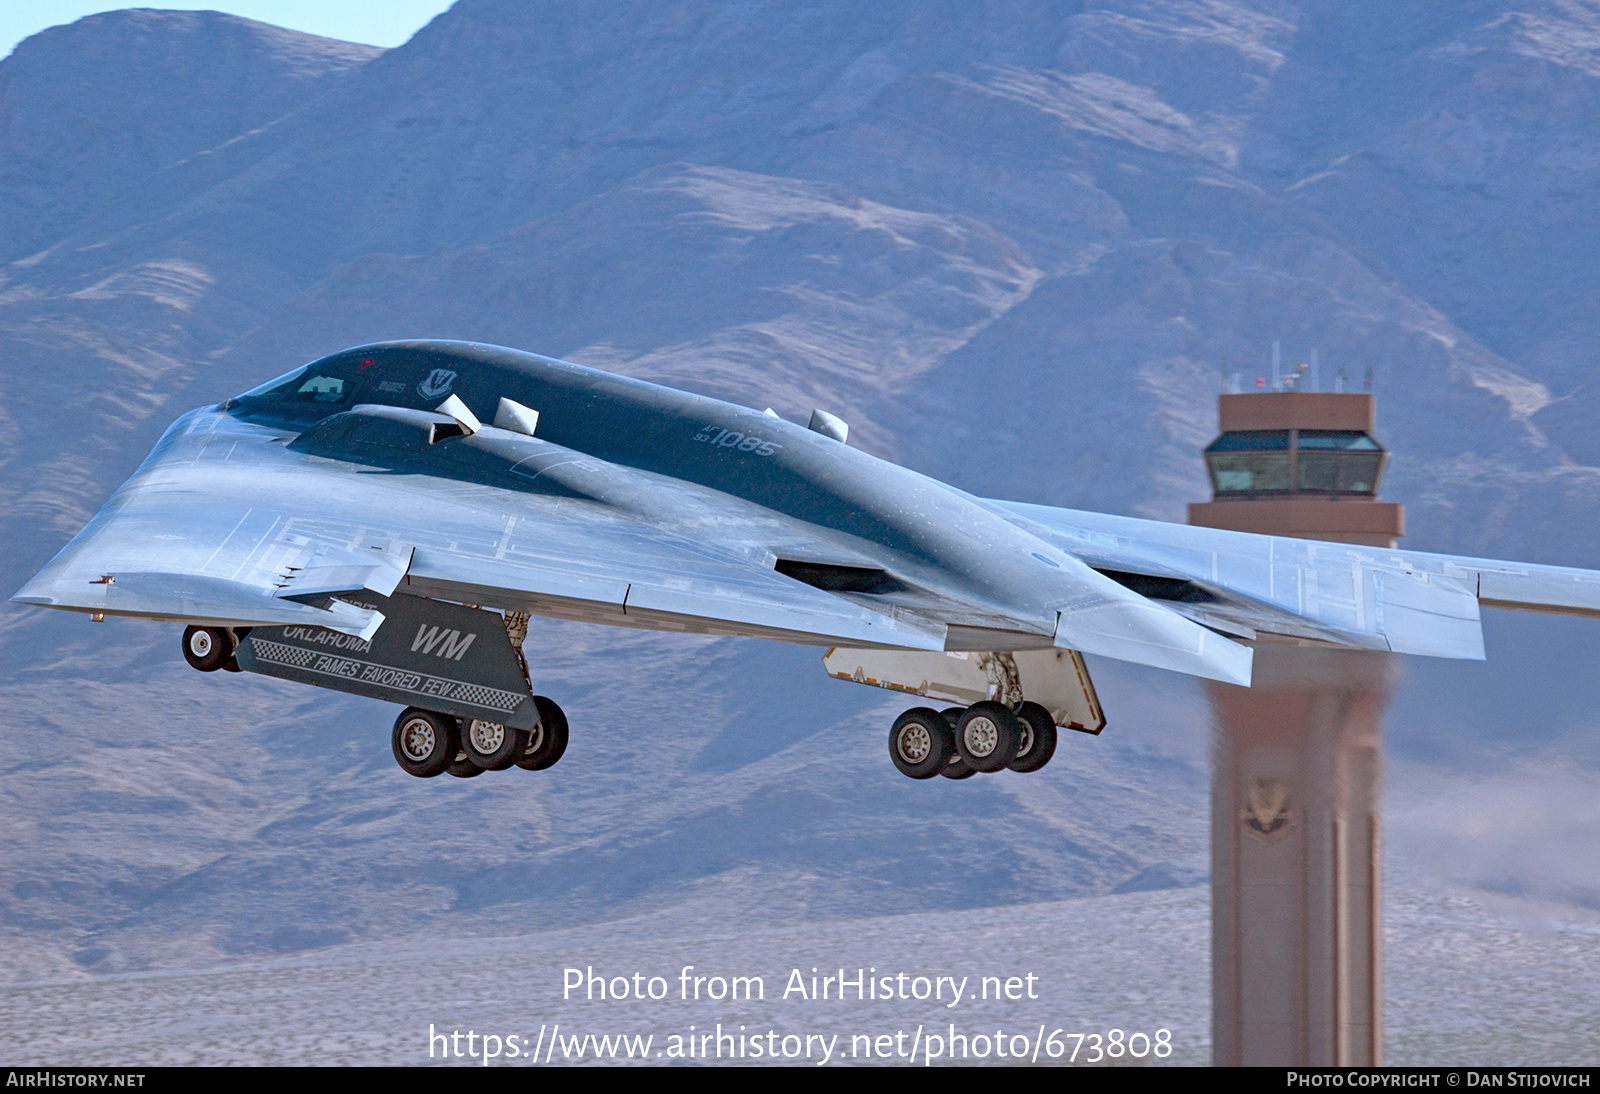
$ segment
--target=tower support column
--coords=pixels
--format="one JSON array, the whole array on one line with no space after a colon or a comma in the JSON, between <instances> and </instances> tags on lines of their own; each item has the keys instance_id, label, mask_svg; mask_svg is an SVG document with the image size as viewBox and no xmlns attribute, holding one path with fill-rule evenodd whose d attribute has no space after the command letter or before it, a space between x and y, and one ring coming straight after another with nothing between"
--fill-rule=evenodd
<instances>
[{"instance_id":1,"label":"tower support column","mask_svg":"<svg viewBox=\"0 0 1600 1094\"><path fill-rule=\"evenodd\" d=\"M1266 646L1256 651L1255 684L1249 689L1207 682L1214 718L1214 768L1212 794L1213 1000L1214 1062L1220 1065L1356 1066L1381 1064L1382 919L1381 914L1381 721L1392 667L1387 654Z\"/></svg>"},{"instance_id":2,"label":"tower support column","mask_svg":"<svg viewBox=\"0 0 1600 1094\"><path fill-rule=\"evenodd\" d=\"M1381 725L1393 669L1389 654L1299 644L1290 637L1259 636L1250 689L1206 681L1213 718L1212 854L1214 1062L1220 1065L1359 1066L1382 1062ZM1376 409L1370 394L1275 391L1256 395L1223 395L1219 401L1220 435L1205 451L1214 497L1189 507L1189 523L1248 532L1391 547L1404 530L1403 507L1376 497L1388 454L1373 436Z\"/></svg>"}]
</instances>

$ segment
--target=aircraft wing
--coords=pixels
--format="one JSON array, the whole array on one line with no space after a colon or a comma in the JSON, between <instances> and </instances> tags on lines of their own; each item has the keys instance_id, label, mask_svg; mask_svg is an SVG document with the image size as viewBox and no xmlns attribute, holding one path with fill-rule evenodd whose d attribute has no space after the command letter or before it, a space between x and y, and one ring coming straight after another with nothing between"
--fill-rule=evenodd
<instances>
[{"instance_id":1,"label":"aircraft wing","mask_svg":"<svg viewBox=\"0 0 1600 1094\"><path fill-rule=\"evenodd\" d=\"M1258 535L995 500L989 504L1041 538L1129 588L1207 627L1249 639L1266 634L1354 647L1450 658L1483 659L1479 605L1600 617L1600 572L1578 569Z\"/></svg>"},{"instance_id":2,"label":"aircraft wing","mask_svg":"<svg viewBox=\"0 0 1600 1094\"><path fill-rule=\"evenodd\" d=\"M875 611L776 573L769 558L706 544L595 500L501 491L479 484L285 452L283 440L240 425L226 415L196 411L175 423L150 457L86 528L13 598L20 602L111 614L222 625L309 624L370 638L383 616L338 599L365 589L387 596L399 585L421 595L515 607L561 617L713 633L744 634L817 644L942 650L945 627L897 610Z\"/></svg>"}]
</instances>

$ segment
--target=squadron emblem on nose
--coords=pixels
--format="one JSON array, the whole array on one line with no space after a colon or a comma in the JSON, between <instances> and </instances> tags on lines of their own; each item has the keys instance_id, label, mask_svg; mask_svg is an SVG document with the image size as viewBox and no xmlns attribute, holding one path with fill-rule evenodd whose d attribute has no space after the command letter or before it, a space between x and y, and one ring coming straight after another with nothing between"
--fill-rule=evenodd
<instances>
[{"instance_id":1,"label":"squadron emblem on nose","mask_svg":"<svg viewBox=\"0 0 1600 1094\"><path fill-rule=\"evenodd\" d=\"M422 397L430 399L437 398L448 393L452 387L458 375L455 371L440 368L434 370L418 385L417 390Z\"/></svg>"}]
</instances>

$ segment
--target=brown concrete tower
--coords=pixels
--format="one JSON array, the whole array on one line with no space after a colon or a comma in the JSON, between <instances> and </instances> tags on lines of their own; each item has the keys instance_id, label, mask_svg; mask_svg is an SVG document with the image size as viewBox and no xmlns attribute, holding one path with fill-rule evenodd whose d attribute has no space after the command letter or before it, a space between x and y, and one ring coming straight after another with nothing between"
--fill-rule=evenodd
<instances>
[{"instance_id":1,"label":"brown concrete tower","mask_svg":"<svg viewBox=\"0 0 1600 1094\"><path fill-rule=\"evenodd\" d=\"M1251 689L1206 681L1214 722L1212 845L1214 1062L1220 1065L1357 1065L1381 1063L1381 724L1392 671L1388 655L1264 641L1257 649ZM1190 524L1293 537L1392 547L1403 531L1403 508L1375 497L1388 454L1375 440L1372 395L1289 391L1220 396L1220 435L1205 451L1214 500L1189 506Z\"/></svg>"}]
</instances>

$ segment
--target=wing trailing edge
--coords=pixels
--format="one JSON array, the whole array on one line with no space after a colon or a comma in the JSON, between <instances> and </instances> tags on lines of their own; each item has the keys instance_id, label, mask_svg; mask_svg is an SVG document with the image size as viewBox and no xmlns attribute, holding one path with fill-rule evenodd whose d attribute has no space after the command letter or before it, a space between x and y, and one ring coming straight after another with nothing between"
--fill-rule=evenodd
<instances>
[{"instance_id":1,"label":"wing trailing edge","mask_svg":"<svg viewBox=\"0 0 1600 1094\"><path fill-rule=\"evenodd\" d=\"M1480 560L1462 560L1476 563L1477 597L1482 606L1600 618L1600 572L1551 566L1523 566Z\"/></svg>"},{"instance_id":2,"label":"wing trailing edge","mask_svg":"<svg viewBox=\"0 0 1600 1094\"><path fill-rule=\"evenodd\" d=\"M1056 646L1249 687L1254 651L1106 579L1105 583L1119 593L1092 599L1061 609L1055 639Z\"/></svg>"},{"instance_id":3,"label":"wing trailing edge","mask_svg":"<svg viewBox=\"0 0 1600 1094\"><path fill-rule=\"evenodd\" d=\"M274 595L279 598L322 606L322 602L333 596L369 591L388 598L405 576L412 562L413 548L402 545L389 545L382 548L350 549L323 547L304 567L288 572Z\"/></svg>"},{"instance_id":4,"label":"wing trailing edge","mask_svg":"<svg viewBox=\"0 0 1600 1094\"><path fill-rule=\"evenodd\" d=\"M944 650L946 626L904 610L876 611L769 570L750 567L722 567L673 574L645 567L619 568L616 577L604 579L555 567L511 565L501 560L464 557L434 550L418 550L407 576L408 589L419 594L526 608L541 614L626 625L653 625L666 629L750 635L806 644Z\"/></svg>"},{"instance_id":5,"label":"wing trailing edge","mask_svg":"<svg viewBox=\"0 0 1600 1094\"><path fill-rule=\"evenodd\" d=\"M1338 645L1457 659L1482 659L1485 655L1479 608L1483 607L1600 617L1600 571L1259 535L1007 502L990 502L1050 544L1097 569L1145 575L1207 592L1210 601L1171 604L1173 611L1246 638L1249 630Z\"/></svg>"}]
</instances>

